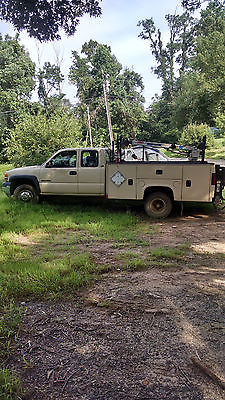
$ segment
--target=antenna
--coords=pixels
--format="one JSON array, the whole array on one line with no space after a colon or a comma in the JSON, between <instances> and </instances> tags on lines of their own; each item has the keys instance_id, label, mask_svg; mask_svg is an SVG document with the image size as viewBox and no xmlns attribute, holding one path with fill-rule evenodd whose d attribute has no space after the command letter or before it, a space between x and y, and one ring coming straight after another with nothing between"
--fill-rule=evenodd
<instances>
[{"instance_id":1,"label":"antenna","mask_svg":"<svg viewBox=\"0 0 225 400\"><path fill-rule=\"evenodd\" d=\"M90 142L91 147L93 147L92 135L91 128L91 122L90 117L89 106L87 106L88 123L88 127Z\"/></svg>"},{"instance_id":2,"label":"antenna","mask_svg":"<svg viewBox=\"0 0 225 400\"><path fill-rule=\"evenodd\" d=\"M103 69L102 71L103 85L104 97L106 110L107 116L108 126L109 130L110 140L112 150L113 152L114 144L114 138L112 128L111 118L109 108L107 93L107 82L105 81Z\"/></svg>"}]
</instances>

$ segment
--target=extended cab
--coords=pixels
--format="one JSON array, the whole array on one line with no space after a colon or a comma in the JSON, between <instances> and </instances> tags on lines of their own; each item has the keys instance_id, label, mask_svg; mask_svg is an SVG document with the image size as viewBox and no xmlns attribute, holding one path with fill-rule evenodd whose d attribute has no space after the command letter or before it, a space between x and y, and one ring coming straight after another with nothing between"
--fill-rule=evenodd
<instances>
[{"instance_id":1,"label":"extended cab","mask_svg":"<svg viewBox=\"0 0 225 400\"><path fill-rule=\"evenodd\" d=\"M170 214L174 202L196 201L201 202L211 202L221 195L225 180L225 168L216 166L212 163L183 161L170 161L166 159L162 161L110 161L110 151L105 148L73 148L59 150L43 164L39 166L16 168L6 172L3 190L9 195L24 202L33 201L37 202L41 196L48 195L91 196L100 196L112 199L144 200L146 214L152 217L163 218Z\"/></svg>"}]
</instances>

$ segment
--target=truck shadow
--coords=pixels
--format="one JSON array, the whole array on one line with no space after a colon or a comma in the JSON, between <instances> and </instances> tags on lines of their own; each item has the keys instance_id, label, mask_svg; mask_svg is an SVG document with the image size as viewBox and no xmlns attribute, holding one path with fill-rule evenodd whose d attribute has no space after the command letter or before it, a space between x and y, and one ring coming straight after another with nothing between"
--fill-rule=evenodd
<instances>
[{"instance_id":1,"label":"truck shadow","mask_svg":"<svg viewBox=\"0 0 225 400\"><path fill-rule=\"evenodd\" d=\"M146 215L144 209L144 201L120 200L110 200L100 197L82 197L56 196L46 196L44 201L51 205L57 205L63 209L65 206L78 205L82 207L85 210L87 207L93 209L97 207L102 209L105 211L114 212L131 213L135 215L140 218L150 220L148 219L152 219ZM211 217L223 217L224 214L220 213L214 208L212 204L204 203L200 203L186 202L182 210L181 203L175 203L172 210L171 215L162 221L170 221L171 219L190 218L203 219Z\"/></svg>"}]
</instances>

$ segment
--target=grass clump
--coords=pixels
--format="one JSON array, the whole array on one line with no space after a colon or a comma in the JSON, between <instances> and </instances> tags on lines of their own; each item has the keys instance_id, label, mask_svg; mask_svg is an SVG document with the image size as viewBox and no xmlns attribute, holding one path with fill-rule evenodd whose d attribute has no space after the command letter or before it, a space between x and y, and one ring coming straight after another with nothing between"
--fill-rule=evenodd
<instances>
[{"instance_id":1,"label":"grass clump","mask_svg":"<svg viewBox=\"0 0 225 400\"><path fill-rule=\"evenodd\" d=\"M0 369L0 399L3 400L17 400L21 398L20 396L21 392L21 387L19 379L16 375L11 373L8 369L2 368L4 369Z\"/></svg>"},{"instance_id":2,"label":"grass clump","mask_svg":"<svg viewBox=\"0 0 225 400\"><path fill-rule=\"evenodd\" d=\"M7 261L4 265L4 272L0 272L0 283L5 289L7 298L27 299L28 298L51 298L62 297L74 294L76 290L83 286L85 286L97 277L95 265L88 254L81 254L78 256L70 257L66 257L59 259L54 259L54 256L43 259L34 260L30 258L16 263L16 268L12 268L12 264Z\"/></svg>"},{"instance_id":3,"label":"grass clump","mask_svg":"<svg viewBox=\"0 0 225 400\"><path fill-rule=\"evenodd\" d=\"M161 247L151 250L150 255L149 253L149 258L154 260L161 259L168 259L179 260L183 258L186 255L189 248L188 244L187 246L180 246L172 248L168 247Z\"/></svg>"},{"instance_id":4,"label":"grass clump","mask_svg":"<svg viewBox=\"0 0 225 400\"><path fill-rule=\"evenodd\" d=\"M1 293L2 291L1 299L2 303L0 307L0 356L2 357L7 354L10 350L12 343L16 342L18 336L21 317L22 312L20 307L16 306L13 300L8 303L3 305L3 295L6 299L6 292L3 287L2 288L0 284Z\"/></svg>"}]
</instances>

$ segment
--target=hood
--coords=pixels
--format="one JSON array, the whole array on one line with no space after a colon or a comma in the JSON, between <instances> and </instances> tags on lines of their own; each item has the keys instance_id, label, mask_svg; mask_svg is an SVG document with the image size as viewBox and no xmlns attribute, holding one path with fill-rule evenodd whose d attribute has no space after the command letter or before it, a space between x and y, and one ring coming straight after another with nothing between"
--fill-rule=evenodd
<instances>
[{"instance_id":1,"label":"hood","mask_svg":"<svg viewBox=\"0 0 225 400\"><path fill-rule=\"evenodd\" d=\"M40 168L40 166L28 166L30 167L25 167L15 168L7 171L5 172L9 175L7 176L18 175L24 175L28 174L30 175L35 173L35 172L37 173Z\"/></svg>"}]
</instances>

